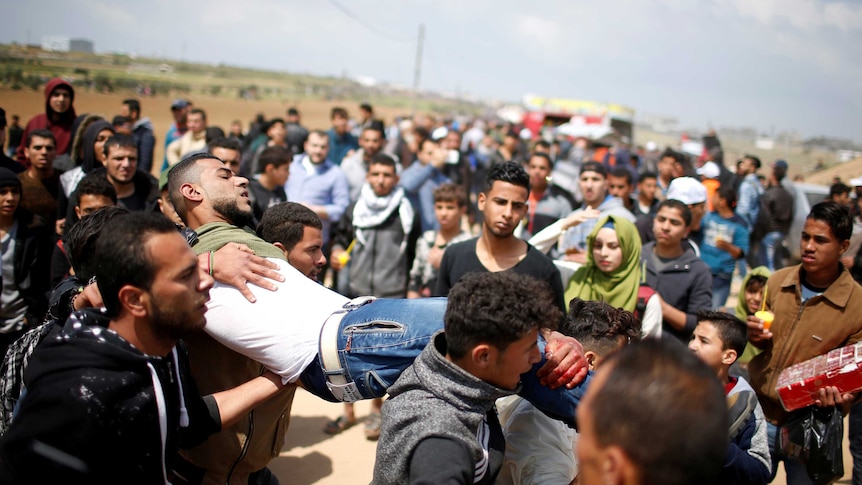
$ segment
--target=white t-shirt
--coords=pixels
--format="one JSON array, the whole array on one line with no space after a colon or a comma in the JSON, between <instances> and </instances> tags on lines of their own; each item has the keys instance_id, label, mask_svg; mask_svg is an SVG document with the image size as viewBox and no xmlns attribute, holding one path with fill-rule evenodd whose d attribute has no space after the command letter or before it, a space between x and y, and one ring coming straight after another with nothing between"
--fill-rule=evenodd
<instances>
[{"instance_id":1,"label":"white t-shirt","mask_svg":"<svg viewBox=\"0 0 862 485\"><path fill-rule=\"evenodd\" d=\"M206 332L221 344L260 363L283 378L284 382L295 382L303 371L318 354L318 343L322 326L327 318L350 300L308 278L283 260L267 258L279 265L278 271L285 279L274 292L252 285L248 285L257 299L257 303L251 303L234 287L218 283L210 290L211 299L208 304Z\"/></svg>"}]
</instances>

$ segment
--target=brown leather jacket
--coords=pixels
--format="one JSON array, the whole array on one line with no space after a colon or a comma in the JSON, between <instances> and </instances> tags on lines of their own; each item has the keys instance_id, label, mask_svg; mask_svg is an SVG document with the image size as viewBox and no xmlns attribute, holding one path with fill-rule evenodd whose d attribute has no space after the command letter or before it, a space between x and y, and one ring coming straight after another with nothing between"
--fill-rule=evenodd
<instances>
[{"instance_id":1,"label":"brown leather jacket","mask_svg":"<svg viewBox=\"0 0 862 485\"><path fill-rule=\"evenodd\" d=\"M766 307L776 315L770 330L774 335L763 352L752 359L749 365L750 381L758 396L767 419L774 424L781 424L788 415L783 409L775 388L778 377L782 370L792 365L826 353L830 351L862 340L862 288L842 266L838 279L831 284L822 295L814 297L802 304L800 279L801 265L777 270L767 281L767 296Z\"/></svg>"}]
</instances>

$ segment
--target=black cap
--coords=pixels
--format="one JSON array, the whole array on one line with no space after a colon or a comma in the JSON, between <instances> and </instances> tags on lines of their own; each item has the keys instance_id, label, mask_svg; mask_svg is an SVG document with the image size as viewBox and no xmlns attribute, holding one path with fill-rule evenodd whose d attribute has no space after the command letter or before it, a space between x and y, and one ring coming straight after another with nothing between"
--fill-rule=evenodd
<instances>
[{"instance_id":1,"label":"black cap","mask_svg":"<svg viewBox=\"0 0 862 485\"><path fill-rule=\"evenodd\" d=\"M21 181L15 173L8 169L0 167L0 188L11 186L15 186L21 189Z\"/></svg>"}]
</instances>

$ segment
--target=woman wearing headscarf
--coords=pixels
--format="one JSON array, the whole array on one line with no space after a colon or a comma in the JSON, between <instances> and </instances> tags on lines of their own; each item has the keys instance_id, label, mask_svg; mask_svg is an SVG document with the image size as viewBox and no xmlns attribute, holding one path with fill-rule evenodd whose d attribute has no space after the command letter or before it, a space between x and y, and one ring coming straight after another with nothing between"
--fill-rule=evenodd
<instances>
[{"instance_id":1,"label":"woman wearing headscarf","mask_svg":"<svg viewBox=\"0 0 862 485\"><path fill-rule=\"evenodd\" d=\"M78 184L85 175L95 169L103 166L103 160L105 156L103 148L106 141L114 135L115 131L111 123L103 119L99 119L89 124L83 134L83 155L78 166L67 171L60 176L62 191L58 197L58 219L66 220L70 214L74 217L74 204L70 207L69 203Z\"/></svg>"},{"instance_id":2,"label":"woman wearing headscarf","mask_svg":"<svg viewBox=\"0 0 862 485\"><path fill-rule=\"evenodd\" d=\"M567 304L576 297L586 300L603 301L613 306L635 313L642 321L642 337L660 337L662 326L661 300L658 294L646 285L641 266L641 242L636 226L625 218L609 215L600 219L587 239L587 262L575 272L566 285L565 298Z\"/></svg>"}]
</instances>

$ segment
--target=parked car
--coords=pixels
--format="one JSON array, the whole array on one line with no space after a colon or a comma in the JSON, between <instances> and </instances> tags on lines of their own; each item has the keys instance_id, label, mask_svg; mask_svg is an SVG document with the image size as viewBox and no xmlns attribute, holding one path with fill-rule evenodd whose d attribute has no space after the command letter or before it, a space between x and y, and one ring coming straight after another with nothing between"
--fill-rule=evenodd
<instances>
[{"instance_id":1,"label":"parked car","mask_svg":"<svg viewBox=\"0 0 862 485\"><path fill-rule=\"evenodd\" d=\"M795 202L794 216L786 242L790 256L790 260L787 264L797 264L801 261L800 246L801 232L804 226L806 218L813 206L827 198L829 194L829 187L827 186L798 182L793 182Z\"/></svg>"}]
</instances>

